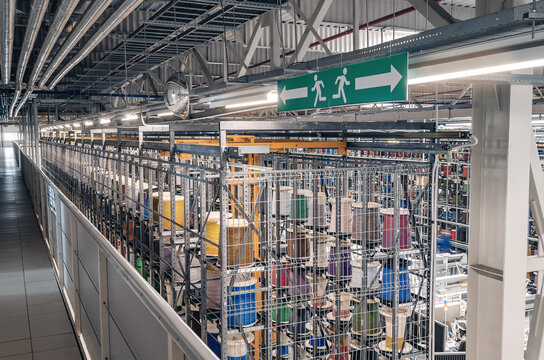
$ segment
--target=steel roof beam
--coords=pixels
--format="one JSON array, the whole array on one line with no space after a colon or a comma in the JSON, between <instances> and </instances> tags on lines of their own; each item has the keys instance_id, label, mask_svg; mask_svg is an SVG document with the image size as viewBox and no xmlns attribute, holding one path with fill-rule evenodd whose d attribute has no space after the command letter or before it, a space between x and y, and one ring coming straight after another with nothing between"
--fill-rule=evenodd
<instances>
[{"instance_id":1,"label":"steel roof beam","mask_svg":"<svg viewBox=\"0 0 544 360\"><path fill-rule=\"evenodd\" d=\"M436 28L452 24L457 21L442 7L436 1L432 0L406 0L420 13Z\"/></svg>"},{"instance_id":2,"label":"steel roof beam","mask_svg":"<svg viewBox=\"0 0 544 360\"><path fill-rule=\"evenodd\" d=\"M326 13L333 2L333 0L320 0L316 6L309 23L306 23L306 28L299 41L297 45L295 53L291 57L289 63L292 64L303 60L307 52L312 41L310 34L312 32L311 28L315 28L320 26Z\"/></svg>"}]
</instances>

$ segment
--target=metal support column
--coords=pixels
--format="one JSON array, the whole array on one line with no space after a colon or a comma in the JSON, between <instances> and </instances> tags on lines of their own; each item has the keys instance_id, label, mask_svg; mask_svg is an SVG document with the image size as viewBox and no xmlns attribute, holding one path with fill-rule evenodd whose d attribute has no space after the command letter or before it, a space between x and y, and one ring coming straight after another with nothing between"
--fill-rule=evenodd
<instances>
[{"instance_id":1,"label":"metal support column","mask_svg":"<svg viewBox=\"0 0 544 360\"><path fill-rule=\"evenodd\" d=\"M280 10L274 10L269 13L270 19L269 18L270 26L270 38L271 44L270 48L271 54L271 65L272 69L281 68L281 36L280 32L281 22L279 21L280 15Z\"/></svg>"},{"instance_id":2,"label":"metal support column","mask_svg":"<svg viewBox=\"0 0 544 360\"><path fill-rule=\"evenodd\" d=\"M32 106L32 112L34 136L34 147L35 151L34 152L35 156L34 160L37 165L40 166L40 159L39 140L40 138L39 133L39 129L38 112L37 101L33 99Z\"/></svg>"},{"instance_id":3,"label":"metal support column","mask_svg":"<svg viewBox=\"0 0 544 360\"><path fill-rule=\"evenodd\" d=\"M361 1L363 0L352 0L352 4L353 28L353 51L361 49L360 48L360 32L359 30L361 14Z\"/></svg>"},{"instance_id":4,"label":"metal support column","mask_svg":"<svg viewBox=\"0 0 544 360\"><path fill-rule=\"evenodd\" d=\"M473 133L479 140L472 153L471 177L469 265L467 351L468 359L523 359L526 261L526 247L522 240L527 238L529 183L530 132L532 109L532 87L525 85L485 85L479 84L474 86L473 115Z\"/></svg>"}]
</instances>

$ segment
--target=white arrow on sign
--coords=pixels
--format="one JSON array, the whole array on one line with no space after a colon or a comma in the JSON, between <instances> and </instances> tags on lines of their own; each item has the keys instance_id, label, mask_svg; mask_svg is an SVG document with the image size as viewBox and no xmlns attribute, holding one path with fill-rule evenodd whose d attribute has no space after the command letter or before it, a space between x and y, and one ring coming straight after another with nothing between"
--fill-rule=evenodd
<instances>
[{"instance_id":1,"label":"white arrow on sign","mask_svg":"<svg viewBox=\"0 0 544 360\"><path fill-rule=\"evenodd\" d=\"M402 79L402 75L397 71L393 65L391 65L391 72L362 77L355 78L355 90L358 90L374 88L386 86L390 86L390 91L391 93Z\"/></svg>"},{"instance_id":2,"label":"white arrow on sign","mask_svg":"<svg viewBox=\"0 0 544 360\"><path fill-rule=\"evenodd\" d=\"M284 87L280 93L280 98L284 105L288 99L289 100L290 100L302 98L306 98L308 95L307 87L296 88L287 90L285 86Z\"/></svg>"}]
</instances>

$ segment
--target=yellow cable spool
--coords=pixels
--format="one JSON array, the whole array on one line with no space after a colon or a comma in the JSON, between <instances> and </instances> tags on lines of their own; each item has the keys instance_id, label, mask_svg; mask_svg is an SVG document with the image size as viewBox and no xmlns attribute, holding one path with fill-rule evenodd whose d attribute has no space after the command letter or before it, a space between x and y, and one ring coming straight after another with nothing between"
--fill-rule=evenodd
<instances>
[{"instance_id":1,"label":"yellow cable spool","mask_svg":"<svg viewBox=\"0 0 544 360\"><path fill-rule=\"evenodd\" d=\"M170 193L164 192L162 198L162 215L165 217L162 219L164 228L166 230L171 230L171 223L172 217L171 210L170 197ZM176 225L176 229L181 229L184 224L184 197L181 195L175 195L175 223L179 224L181 225ZM153 210L158 213L158 205L159 199L158 193L153 193ZM154 213L154 221L159 222L159 217L157 213Z\"/></svg>"},{"instance_id":2,"label":"yellow cable spool","mask_svg":"<svg viewBox=\"0 0 544 360\"><path fill-rule=\"evenodd\" d=\"M206 246L206 255L211 256L218 256L219 252L219 244L220 222L220 211L214 211L209 214L206 224L206 238L214 243L214 245L207 243ZM227 219L232 217L232 213L227 213Z\"/></svg>"}]
</instances>

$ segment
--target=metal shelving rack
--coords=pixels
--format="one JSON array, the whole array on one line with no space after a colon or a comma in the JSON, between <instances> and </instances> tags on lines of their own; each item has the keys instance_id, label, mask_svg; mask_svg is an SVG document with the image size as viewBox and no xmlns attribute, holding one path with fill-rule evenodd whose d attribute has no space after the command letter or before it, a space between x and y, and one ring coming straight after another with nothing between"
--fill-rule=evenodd
<instances>
[{"instance_id":1,"label":"metal shelving rack","mask_svg":"<svg viewBox=\"0 0 544 360\"><path fill-rule=\"evenodd\" d=\"M470 159L471 153L470 148L466 147L454 151L446 156L439 156L439 162L440 166L438 179L439 193L437 201L438 205L438 218L439 230L441 234L450 238L453 247L459 250L468 251L468 244L470 185Z\"/></svg>"},{"instance_id":2,"label":"metal shelving rack","mask_svg":"<svg viewBox=\"0 0 544 360\"><path fill-rule=\"evenodd\" d=\"M429 340L432 330L427 317L432 301L421 294L432 294L433 243L431 210L433 177L429 165L436 153L448 150L436 144L431 155L377 161L364 159L364 147L379 146L385 143L351 143L345 139L365 138L365 133L351 134L354 124L259 124L255 130L271 144L253 143L233 146L230 137L235 134L246 136L251 133L245 123L229 123L224 126L188 127L174 125L166 129L119 129L116 134L82 134L67 142L54 136L42 143L44 168L98 228L211 347L219 345L223 359L240 353L254 359L271 359L284 350L293 358L343 358L348 351L352 358L373 359L380 353L388 358L401 358L396 350L405 342L413 349L402 358L429 358L432 351ZM391 299L376 302L382 310L389 304L392 313L394 338L405 329L405 341L391 341L390 351L383 351L384 337L369 337L368 311L360 303L382 297L380 288L368 288L364 275L361 287L351 286L351 277L330 276L332 272L341 273L341 260L326 268L319 267L320 232L328 239L325 255L330 261L332 248L345 250L338 255L361 261L363 273L367 274L369 263L379 262L382 286L384 282L383 267L391 268ZM343 204L343 198L352 199L366 209L369 202L379 203L382 208L392 208L394 241L391 248L354 242L353 231L342 230L345 213L341 206L335 207L331 203ZM291 187L290 200L304 194L315 215L321 192L326 194L325 226L314 228L303 221L297 206L286 215L279 215L281 186ZM270 151L278 146L276 138L293 136L315 140L314 130L327 132L339 149L331 154L322 152L313 144L313 153L296 150ZM318 293L318 276L327 280L327 309L313 309L312 299ZM289 243L307 231L312 231L308 243L316 250L310 258L305 246L289 254ZM241 238L230 238L228 225L228 213L247 222ZM212 210L220 213L220 232L217 240L208 237L206 224ZM291 304L291 318L288 324L282 323L281 304ZM411 314L404 329L399 328L398 313L409 309ZM400 237L411 239L412 249L401 249ZM408 212L409 236L403 226L405 208ZM379 326L372 331L388 332L379 315ZM359 301L350 301L346 309L343 292ZM174 199L176 195L184 197L181 205L164 199ZM408 277L409 295L400 296ZM254 296L254 307L247 309L248 296ZM238 280L255 288L241 290ZM284 274L282 260L287 257L287 270L290 275ZM363 219L361 235L365 236L368 224ZM331 220L339 224L335 232L330 229ZM207 255L214 246L219 256ZM352 314L349 321L343 318L345 310ZM241 257L249 246L250 257ZM255 317L247 321L243 318L250 313ZM227 346L220 346L221 339L227 339ZM361 327L360 331L353 332L353 326ZM359 313L361 321L352 321ZM167 225L180 228L171 231ZM424 131L433 131L427 124ZM309 345L311 335L316 341ZM231 242L242 239L241 244Z\"/></svg>"}]
</instances>

